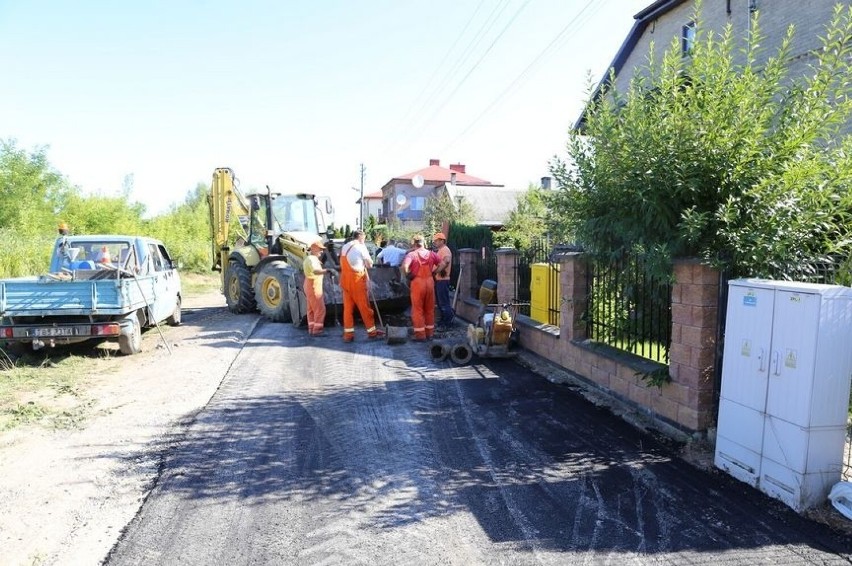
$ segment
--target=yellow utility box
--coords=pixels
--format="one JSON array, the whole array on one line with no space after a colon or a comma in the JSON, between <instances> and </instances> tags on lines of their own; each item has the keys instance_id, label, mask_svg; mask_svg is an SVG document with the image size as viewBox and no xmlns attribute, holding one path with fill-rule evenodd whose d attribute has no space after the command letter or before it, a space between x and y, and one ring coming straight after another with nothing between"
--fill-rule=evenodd
<instances>
[{"instance_id":1,"label":"yellow utility box","mask_svg":"<svg viewBox=\"0 0 852 566\"><path fill-rule=\"evenodd\" d=\"M558 315L555 311L553 320L550 315L551 310L558 311L560 294L559 271L557 265L545 263L531 264L530 317L534 320L546 324L559 324Z\"/></svg>"}]
</instances>

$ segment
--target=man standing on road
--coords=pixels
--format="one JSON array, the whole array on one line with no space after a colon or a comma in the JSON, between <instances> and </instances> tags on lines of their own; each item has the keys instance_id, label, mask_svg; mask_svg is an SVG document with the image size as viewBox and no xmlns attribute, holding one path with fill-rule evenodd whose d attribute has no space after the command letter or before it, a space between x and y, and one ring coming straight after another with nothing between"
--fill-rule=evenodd
<instances>
[{"instance_id":1,"label":"man standing on road","mask_svg":"<svg viewBox=\"0 0 852 566\"><path fill-rule=\"evenodd\" d=\"M308 256L304 259L303 270L305 275L304 290L307 300L307 316L308 332L310 336L317 337L325 336L324 327L324 321L326 314L326 309L323 292L323 286L324 274L333 272L323 267L319 259L324 249L321 238L311 243Z\"/></svg>"},{"instance_id":2,"label":"man standing on road","mask_svg":"<svg viewBox=\"0 0 852 566\"><path fill-rule=\"evenodd\" d=\"M384 336L384 331L376 328L374 320L374 312L369 303L368 287L370 283L367 271L373 264L369 251L365 244L366 236L364 230L355 230L352 234L352 240L343 245L340 256L341 278L341 286L343 298L343 342L353 342L355 333L354 310L356 306L367 330L368 338L372 339Z\"/></svg>"},{"instance_id":3,"label":"man standing on road","mask_svg":"<svg viewBox=\"0 0 852 566\"><path fill-rule=\"evenodd\" d=\"M433 243L440 261L435 272L435 292L437 304L441 315L438 325L438 331L444 331L449 330L453 324L454 314L450 300L450 294L449 289L452 260L452 253L450 249L446 244L446 235L438 231L433 237Z\"/></svg>"},{"instance_id":4,"label":"man standing on road","mask_svg":"<svg viewBox=\"0 0 852 566\"><path fill-rule=\"evenodd\" d=\"M411 310L411 317L414 333L414 341L425 341L432 338L435 330L435 296L433 276L439 262L438 256L433 251L423 247L423 236L418 234L413 237L413 250L408 253L402 263L402 267L405 274L411 273L413 277L409 280L410 288Z\"/></svg>"}]
</instances>

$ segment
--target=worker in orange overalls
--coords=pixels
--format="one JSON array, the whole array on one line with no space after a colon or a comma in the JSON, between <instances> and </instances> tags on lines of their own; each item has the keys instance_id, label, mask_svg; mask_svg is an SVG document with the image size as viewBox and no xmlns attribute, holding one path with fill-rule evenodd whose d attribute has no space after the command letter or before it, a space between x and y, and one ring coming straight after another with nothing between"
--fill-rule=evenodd
<instances>
[{"instance_id":1,"label":"worker in orange overalls","mask_svg":"<svg viewBox=\"0 0 852 566\"><path fill-rule=\"evenodd\" d=\"M413 274L413 279L409 279L411 304L411 317L414 330L414 341L424 341L432 338L435 330L435 291L433 275L441 261L436 253L423 247L423 236L418 234L413 237L413 248L405 257L402 264L403 271L408 277L409 273Z\"/></svg>"},{"instance_id":2,"label":"worker in orange overalls","mask_svg":"<svg viewBox=\"0 0 852 566\"><path fill-rule=\"evenodd\" d=\"M370 284L367 270L373 265L369 251L364 243L366 238L364 231L356 230L352 232L352 239L344 245L340 253L341 285L343 300L343 342L353 342L355 333L354 310L356 306L367 331L368 339L374 339L385 335L384 331L376 328L374 320L374 312L369 303L368 285Z\"/></svg>"},{"instance_id":3,"label":"worker in orange overalls","mask_svg":"<svg viewBox=\"0 0 852 566\"><path fill-rule=\"evenodd\" d=\"M308 332L310 336L319 337L325 336L324 327L324 322L326 314L326 308L323 291L324 274L333 272L323 267L319 259L324 249L323 243L320 238L310 244L309 252L303 263L303 270L305 275L304 290L307 301L307 316Z\"/></svg>"}]
</instances>

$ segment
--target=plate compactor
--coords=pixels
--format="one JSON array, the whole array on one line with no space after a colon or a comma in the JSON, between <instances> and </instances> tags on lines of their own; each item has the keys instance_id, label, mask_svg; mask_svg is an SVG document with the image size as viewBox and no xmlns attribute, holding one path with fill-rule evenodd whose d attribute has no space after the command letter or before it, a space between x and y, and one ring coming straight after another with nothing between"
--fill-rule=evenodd
<instances>
[{"instance_id":1,"label":"plate compactor","mask_svg":"<svg viewBox=\"0 0 852 566\"><path fill-rule=\"evenodd\" d=\"M457 365L464 365L470 362L474 354L483 358L507 358L517 356L518 352L510 350L516 330L515 323L519 308L523 303L514 302L508 303L496 303L497 282L492 280L485 280L480 288L479 295L480 305L476 323L468 325L465 342L456 343L435 343L431 348L432 357L437 361L442 361L448 357Z\"/></svg>"}]
</instances>

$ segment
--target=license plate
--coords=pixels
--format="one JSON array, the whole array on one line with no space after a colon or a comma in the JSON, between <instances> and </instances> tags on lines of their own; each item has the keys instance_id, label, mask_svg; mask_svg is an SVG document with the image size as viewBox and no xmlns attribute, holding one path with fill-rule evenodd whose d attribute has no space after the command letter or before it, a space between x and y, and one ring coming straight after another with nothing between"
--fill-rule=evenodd
<instances>
[{"instance_id":1,"label":"license plate","mask_svg":"<svg viewBox=\"0 0 852 566\"><path fill-rule=\"evenodd\" d=\"M68 336L74 336L74 327L44 327L42 328L33 328L31 334L35 336L47 337Z\"/></svg>"}]
</instances>

